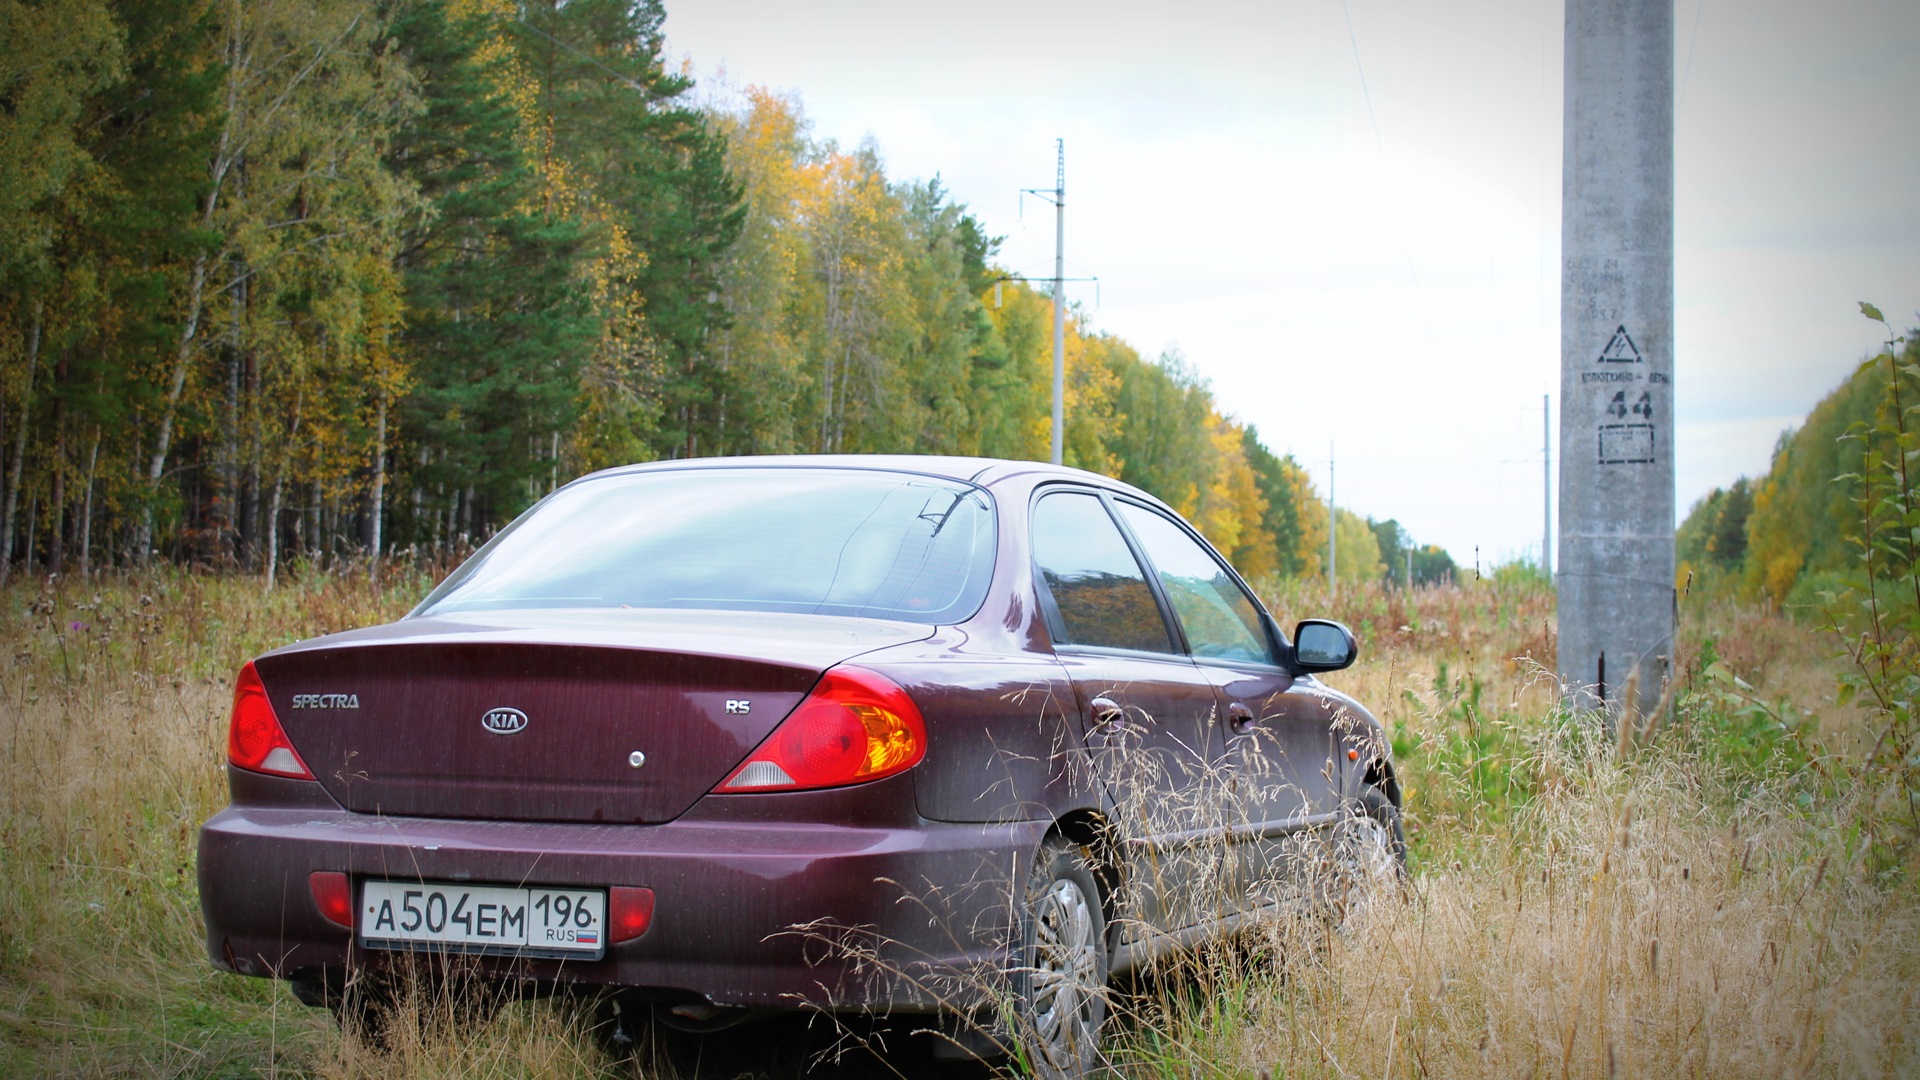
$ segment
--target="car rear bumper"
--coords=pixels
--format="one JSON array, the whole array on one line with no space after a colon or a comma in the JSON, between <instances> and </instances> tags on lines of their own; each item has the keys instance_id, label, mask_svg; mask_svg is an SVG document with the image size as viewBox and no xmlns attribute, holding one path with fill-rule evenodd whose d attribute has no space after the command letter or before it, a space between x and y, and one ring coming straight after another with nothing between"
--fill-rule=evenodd
<instances>
[{"instance_id":1,"label":"car rear bumper","mask_svg":"<svg viewBox=\"0 0 1920 1080\"><path fill-rule=\"evenodd\" d=\"M252 805L240 799L208 821L200 832L198 878L211 958L216 966L243 974L336 984L349 967L383 967L404 954L359 946L352 932L325 919L309 892L310 873L344 870L356 896L366 880L649 887L656 894L652 925L636 940L609 946L601 960L489 956L470 959L484 973L557 985L634 987L728 1007L927 1010L980 1004L1005 962L1013 882L1022 880L1045 823L967 824L862 821L861 807L914 805L909 791L710 797L676 822L660 825L500 822L378 816L345 811L321 795L304 806ZM311 783L249 778L235 781L239 789ZM789 800L776 814L763 813L772 799Z\"/></svg>"}]
</instances>

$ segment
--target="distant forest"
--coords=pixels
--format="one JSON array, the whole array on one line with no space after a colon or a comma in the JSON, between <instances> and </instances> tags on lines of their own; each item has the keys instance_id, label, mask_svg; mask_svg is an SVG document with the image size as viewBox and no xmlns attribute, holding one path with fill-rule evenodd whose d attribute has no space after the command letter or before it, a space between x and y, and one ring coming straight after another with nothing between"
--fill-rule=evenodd
<instances>
[{"instance_id":1,"label":"distant forest","mask_svg":"<svg viewBox=\"0 0 1920 1080\"><path fill-rule=\"evenodd\" d=\"M1682 587L1758 600L1816 614L1833 598L1859 590L1869 570L1877 582L1912 576L1920 518L1904 520L1920 475L1911 471L1920 456L1920 430L1912 414L1920 402L1920 337L1910 332L1894 351L1868 360L1815 407L1801 427L1780 436L1767 474L1718 488L1695 504L1677 531L1676 543ZM1874 558L1865 558L1870 540Z\"/></svg>"},{"instance_id":2,"label":"distant forest","mask_svg":"<svg viewBox=\"0 0 1920 1080\"><path fill-rule=\"evenodd\" d=\"M0 0L0 570L61 571L165 559L268 573L289 556L323 559L474 544L570 477L610 465L672 457L805 452L914 452L1045 458L1049 444L1050 301L996 266L997 241L934 180L890 180L874 146L849 149L812 137L797 101L754 88L695 97L691 78L662 64L662 5L643 0ZM1249 576L1321 574L1329 517L1304 470L1219 409L1206 383L1176 355L1153 358L1069 319L1066 462L1133 482L1183 511ZM1443 579L1453 568L1442 550L1415 545L1396 525L1340 513L1334 525L1341 579Z\"/></svg>"}]
</instances>

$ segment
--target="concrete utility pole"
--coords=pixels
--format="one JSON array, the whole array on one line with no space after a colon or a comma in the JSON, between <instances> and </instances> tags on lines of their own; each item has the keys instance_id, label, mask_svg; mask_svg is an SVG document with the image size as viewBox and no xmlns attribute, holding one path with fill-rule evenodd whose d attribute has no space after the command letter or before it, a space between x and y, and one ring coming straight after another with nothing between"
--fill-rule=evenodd
<instances>
[{"instance_id":1,"label":"concrete utility pole","mask_svg":"<svg viewBox=\"0 0 1920 1080\"><path fill-rule=\"evenodd\" d=\"M1540 566L1547 579L1551 582L1553 570L1552 487L1551 420L1551 395L1543 395L1543 542Z\"/></svg>"},{"instance_id":2,"label":"concrete utility pole","mask_svg":"<svg viewBox=\"0 0 1920 1080\"><path fill-rule=\"evenodd\" d=\"M1052 189L1020 189L1023 195L1030 194L1053 203L1056 208L1056 248L1054 273L1051 279L1054 326L1051 452L1050 460L1055 464L1063 463L1064 439L1064 344L1065 312L1064 285L1069 282L1099 282L1098 276L1065 278L1064 270L1064 139L1057 139L1056 187ZM1000 283L1009 280L1027 282L1035 280L1021 275L1005 274L995 280L995 307L1000 305Z\"/></svg>"},{"instance_id":3,"label":"concrete utility pole","mask_svg":"<svg viewBox=\"0 0 1920 1080\"><path fill-rule=\"evenodd\" d=\"M1330 591L1337 590L1337 506L1335 492L1335 444L1330 440L1329 459L1329 530L1328 553L1328 582Z\"/></svg>"},{"instance_id":4,"label":"concrete utility pole","mask_svg":"<svg viewBox=\"0 0 1920 1080\"><path fill-rule=\"evenodd\" d=\"M1054 333L1051 462L1057 465L1063 462L1064 434L1064 236L1064 140L1060 138L1057 142L1057 161L1055 199L1056 213L1056 251L1053 296Z\"/></svg>"},{"instance_id":5,"label":"concrete utility pole","mask_svg":"<svg viewBox=\"0 0 1920 1080\"><path fill-rule=\"evenodd\" d=\"M1054 189L1021 189L1025 192L1050 201L1056 206L1056 248L1052 293L1054 325L1051 449L1051 462L1057 465L1063 462L1064 436L1064 327L1065 323L1064 288L1064 139L1057 139L1056 185Z\"/></svg>"},{"instance_id":6,"label":"concrete utility pole","mask_svg":"<svg viewBox=\"0 0 1920 1080\"><path fill-rule=\"evenodd\" d=\"M1621 690L1637 671L1641 709L1654 706L1668 677L1674 637L1673 282L1673 0L1567 0L1565 31L1565 113L1563 175L1559 629L1558 669L1570 705L1583 709L1621 705Z\"/></svg>"}]
</instances>

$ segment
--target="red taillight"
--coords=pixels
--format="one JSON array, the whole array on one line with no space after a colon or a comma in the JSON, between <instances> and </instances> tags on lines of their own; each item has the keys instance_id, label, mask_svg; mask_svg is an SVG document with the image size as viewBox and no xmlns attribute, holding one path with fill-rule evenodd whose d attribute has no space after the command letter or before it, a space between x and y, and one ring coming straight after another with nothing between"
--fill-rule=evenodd
<instances>
[{"instance_id":1,"label":"red taillight","mask_svg":"<svg viewBox=\"0 0 1920 1080\"><path fill-rule=\"evenodd\" d=\"M881 675L859 668L841 667L828 671L807 698L774 731L748 759L714 790L724 793L785 791L832 787L879 779L915 766L925 756L926 738L923 716L905 690Z\"/></svg>"},{"instance_id":2,"label":"red taillight","mask_svg":"<svg viewBox=\"0 0 1920 1080\"><path fill-rule=\"evenodd\" d=\"M610 888L608 900L608 944L617 944L637 938L645 934L650 925L654 911L654 893L650 888L614 886Z\"/></svg>"},{"instance_id":3,"label":"red taillight","mask_svg":"<svg viewBox=\"0 0 1920 1080\"><path fill-rule=\"evenodd\" d=\"M320 913L331 922L352 930L351 892L347 873L334 871L320 871L311 873L309 880L311 894Z\"/></svg>"},{"instance_id":4,"label":"red taillight","mask_svg":"<svg viewBox=\"0 0 1920 1080\"><path fill-rule=\"evenodd\" d=\"M229 759L235 766L252 771L303 779L314 778L288 739L268 699L252 662L248 662L241 671L236 682L229 736Z\"/></svg>"}]
</instances>

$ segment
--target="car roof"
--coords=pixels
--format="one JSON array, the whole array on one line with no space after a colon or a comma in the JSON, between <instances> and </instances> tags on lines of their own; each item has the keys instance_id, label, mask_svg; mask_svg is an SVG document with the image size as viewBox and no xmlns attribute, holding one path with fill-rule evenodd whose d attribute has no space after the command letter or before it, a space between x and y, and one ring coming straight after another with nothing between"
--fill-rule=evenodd
<instances>
[{"instance_id":1,"label":"car roof","mask_svg":"<svg viewBox=\"0 0 1920 1080\"><path fill-rule=\"evenodd\" d=\"M619 466L589 475L594 477L649 472L717 468L839 468L918 473L986 486L1012 477L1029 474L1093 484L1139 496L1157 503L1157 499L1125 482L1082 469L1040 462L969 456L878 454L822 454L684 458Z\"/></svg>"}]
</instances>

